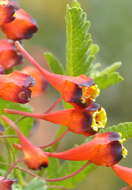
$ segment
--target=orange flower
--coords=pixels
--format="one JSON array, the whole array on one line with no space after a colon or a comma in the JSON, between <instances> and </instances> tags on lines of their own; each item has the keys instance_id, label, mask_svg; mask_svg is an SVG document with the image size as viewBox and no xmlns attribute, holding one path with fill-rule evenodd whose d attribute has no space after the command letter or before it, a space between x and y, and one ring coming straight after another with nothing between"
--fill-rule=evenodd
<instances>
[{"instance_id":1,"label":"orange flower","mask_svg":"<svg viewBox=\"0 0 132 190\"><path fill-rule=\"evenodd\" d=\"M0 75L0 98L14 102L23 103L23 104L28 102L29 101L31 96L31 92L30 87L34 84L34 80L29 75L16 71L10 74L6 74Z\"/></svg>"},{"instance_id":2,"label":"orange flower","mask_svg":"<svg viewBox=\"0 0 132 190\"><path fill-rule=\"evenodd\" d=\"M23 72L30 75L31 76L35 79L35 84L31 89L32 93L32 97L39 96L44 91L47 86L47 82L44 78L42 74L34 67L30 66L25 67L22 71Z\"/></svg>"},{"instance_id":3,"label":"orange flower","mask_svg":"<svg viewBox=\"0 0 132 190\"><path fill-rule=\"evenodd\" d=\"M69 131L79 134L86 135L84 136L89 136L95 134L100 128L104 128L106 124L107 120L107 116L105 111L99 104L93 103L86 108L81 110L73 108L72 109L62 110L51 113L43 114L36 114L25 112L19 111L17 110L5 109L5 112L14 114L18 114L22 115L46 120L52 122L56 124L62 125L68 127Z\"/></svg>"},{"instance_id":4,"label":"orange flower","mask_svg":"<svg viewBox=\"0 0 132 190\"><path fill-rule=\"evenodd\" d=\"M0 41L0 73L3 73L5 69L6 70L12 68L12 67L21 63L22 63L22 57L18 52L15 46L13 41L5 39L1 40Z\"/></svg>"},{"instance_id":5,"label":"orange flower","mask_svg":"<svg viewBox=\"0 0 132 190\"><path fill-rule=\"evenodd\" d=\"M31 38L33 34L34 33L36 32L38 28L37 29L37 25L35 21L27 12L20 8L21 9L17 9L15 13L15 20L14 20L11 22L7 24L4 24L2 27L3 32L4 32L9 39L15 40L19 40Z\"/></svg>"},{"instance_id":6,"label":"orange flower","mask_svg":"<svg viewBox=\"0 0 132 190\"><path fill-rule=\"evenodd\" d=\"M15 19L14 15L15 11L15 7L14 6L10 4L8 0L0 0L0 26L1 26L6 23L13 21Z\"/></svg>"},{"instance_id":7,"label":"orange flower","mask_svg":"<svg viewBox=\"0 0 132 190\"><path fill-rule=\"evenodd\" d=\"M112 166L113 171L115 172L118 177L119 177L130 186L132 187L132 168L130 168L118 165L117 163L116 165Z\"/></svg>"},{"instance_id":8,"label":"orange flower","mask_svg":"<svg viewBox=\"0 0 132 190\"><path fill-rule=\"evenodd\" d=\"M29 168L34 170L41 169L43 166L44 168L48 166L48 158L46 154L38 147L32 144L22 133L13 121L4 116L2 116L3 120L5 121L15 130L20 141L20 144L19 149L21 149L23 151L24 155L24 160L26 164Z\"/></svg>"},{"instance_id":9,"label":"orange flower","mask_svg":"<svg viewBox=\"0 0 132 190\"><path fill-rule=\"evenodd\" d=\"M96 84L94 82L92 78L85 76L87 75L73 76L69 76L56 74L52 73L41 67L31 55L23 48L19 42L16 42L16 45L19 50L31 63L33 65L41 72L46 80L57 90L58 90L65 101L72 104L73 105L77 108L82 108L87 107L90 103L94 101L97 96L99 95L100 91Z\"/></svg>"},{"instance_id":10,"label":"orange flower","mask_svg":"<svg viewBox=\"0 0 132 190\"><path fill-rule=\"evenodd\" d=\"M12 187L12 185L15 181L16 180L6 179L2 176L0 176L0 190L12 190L11 185Z\"/></svg>"},{"instance_id":11,"label":"orange flower","mask_svg":"<svg viewBox=\"0 0 132 190\"><path fill-rule=\"evenodd\" d=\"M126 156L126 150L121 143L121 139L119 134L114 132L106 132L108 133L96 134L95 136L91 141L66 151L58 153L52 153L48 152L46 153L49 157L53 157L65 160L81 161L88 160L93 163L97 165L106 166L111 166L119 162L122 158Z\"/></svg>"}]
</instances>

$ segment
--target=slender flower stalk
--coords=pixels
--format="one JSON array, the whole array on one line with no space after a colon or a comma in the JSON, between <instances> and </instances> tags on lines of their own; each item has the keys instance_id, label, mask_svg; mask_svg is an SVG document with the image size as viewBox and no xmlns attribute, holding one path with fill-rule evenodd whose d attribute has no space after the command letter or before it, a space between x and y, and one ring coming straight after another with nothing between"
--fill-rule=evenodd
<instances>
[{"instance_id":1,"label":"slender flower stalk","mask_svg":"<svg viewBox=\"0 0 132 190\"><path fill-rule=\"evenodd\" d=\"M113 165L112 168L114 172L115 172L117 176L125 182L130 186L131 186L132 189L132 168L125 167L117 164L115 165Z\"/></svg>"},{"instance_id":2,"label":"slender flower stalk","mask_svg":"<svg viewBox=\"0 0 132 190\"><path fill-rule=\"evenodd\" d=\"M82 171L88 166L90 165L90 162L89 161L87 162L80 168L76 171L66 176L58 178L48 179L44 179L48 182L54 182L63 181L72 177L73 177L78 174Z\"/></svg>"},{"instance_id":3,"label":"slender flower stalk","mask_svg":"<svg viewBox=\"0 0 132 190\"><path fill-rule=\"evenodd\" d=\"M123 147L121 138L119 134L114 132L106 132L108 133L96 134L95 136L91 141L84 144L82 144L76 147L63 152L55 153L48 152L46 153L48 157L53 157L65 160L81 161L88 160L93 163L97 165L108 166L112 166L117 163L124 157L127 155L127 152L125 148Z\"/></svg>"},{"instance_id":4,"label":"slender flower stalk","mask_svg":"<svg viewBox=\"0 0 132 190\"><path fill-rule=\"evenodd\" d=\"M44 180L48 182L54 182L63 181L72 177L73 177L78 174L91 164L89 161L87 162L77 170L70 174L69 175L57 178L45 178ZM18 166L15 167L26 172L35 177L39 177L39 176L26 169L18 167ZM41 180L41 177L40 178Z\"/></svg>"},{"instance_id":5,"label":"slender flower stalk","mask_svg":"<svg viewBox=\"0 0 132 190\"><path fill-rule=\"evenodd\" d=\"M30 168L35 170L40 169L43 167L47 167L48 165L48 158L46 154L39 148L31 143L21 132L14 122L5 116L2 116L2 119L12 127L15 131L16 132L21 144L20 146L22 151L23 151L24 155L24 160L27 166Z\"/></svg>"},{"instance_id":6,"label":"slender flower stalk","mask_svg":"<svg viewBox=\"0 0 132 190\"><path fill-rule=\"evenodd\" d=\"M62 101L62 97L59 97L48 109L44 112L45 114L50 112Z\"/></svg>"},{"instance_id":7,"label":"slender flower stalk","mask_svg":"<svg viewBox=\"0 0 132 190\"><path fill-rule=\"evenodd\" d=\"M73 105L77 108L83 108L88 106L91 102L95 100L95 98L99 95L100 91L96 84L94 83L93 79L84 75L76 76L77 77L61 75L52 73L41 67L37 62L21 45L17 40L16 45L18 49L31 63L33 65L40 71L48 82L57 90L58 90L65 101L72 104Z\"/></svg>"},{"instance_id":8,"label":"slender flower stalk","mask_svg":"<svg viewBox=\"0 0 132 190\"><path fill-rule=\"evenodd\" d=\"M66 134L68 134L69 130L65 130L67 131L63 131L65 132L62 134L52 142L48 144L40 146L39 147L44 149L56 144L57 143L62 139L63 139Z\"/></svg>"},{"instance_id":9,"label":"slender flower stalk","mask_svg":"<svg viewBox=\"0 0 132 190\"><path fill-rule=\"evenodd\" d=\"M18 114L35 118L40 119L46 120L52 122L56 124L62 125L68 127L69 131L73 132L74 133L81 134L87 136L89 136L95 134L100 128L104 128L106 124L107 120L107 116L105 111L99 104L93 103L94 104L90 104L87 108L83 109L75 109L75 108L58 111L52 113L42 114L36 114L25 112L20 111L16 110L5 109L4 111L7 113L16 114Z\"/></svg>"}]
</instances>

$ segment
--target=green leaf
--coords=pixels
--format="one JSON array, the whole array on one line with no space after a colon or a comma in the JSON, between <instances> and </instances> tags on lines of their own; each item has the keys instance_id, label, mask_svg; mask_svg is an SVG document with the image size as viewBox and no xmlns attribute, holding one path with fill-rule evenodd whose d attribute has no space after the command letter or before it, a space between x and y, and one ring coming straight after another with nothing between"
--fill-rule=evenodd
<instances>
[{"instance_id":1,"label":"green leaf","mask_svg":"<svg viewBox=\"0 0 132 190\"><path fill-rule=\"evenodd\" d=\"M95 56L99 49L100 48L96 45L92 43L92 39L91 34L87 31L89 31L90 23L87 19L87 16L83 9L81 8L79 3L75 0L71 3L71 7L70 5L67 6L66 15L66 36L67 40L66 51L66 59L67 63L66 66L67 74L69 75L76 76L82 74L89 73L91 69L93 59L95 59Z\"/></svg>"},{"instance_id":2,"label":"green leaf","mask_svg":"<svg viewBox=\"0 0 132 190\"><path fill-rule=\"evenodd\" d=\"M46 182L41 180L37 178L33 178L35 179L32 179L32 181L30 181L28 185L26 187L22 187L18 184L14 184L13 186L13 190L48 190L48 188Z\"/></svg>"},{"instance_id":3,"label":"green leaf","mask_svg":"<svg viewBox=\"0 0 132 190\"><path fill-rule=\"evenodd\" d=\"M13 184L12 189L13 190L23 190L21 186L18 184Z\"/></svg>"},{"instance_id":4,"label":"green leaf","mask_svg":"<svg viewBox=\"0 0 132 190\"><path fill-rule=\"evenodd\" d=\"M57 74L64 74L64 70L62 65L59 61L53 54L49 52L45 52L44 55L52 71Z\"/></svg>"},{"instance_id":5,"label":"green leaf","mask_svg":"<svg viewBox=\"0 0 132 190\"><path fill-rule=\"evenodd\" d=\"M127 139L132 138L132 122L124 122L126 123L122 123L115 125L114 125L110 127L100 130L101 134L103 132L113 131L114 132L118 132L122 134L122 137Z\"/></svg>"},{"instance_id":6,"label":"green leaf","mask_svg":"<svg viewBox=\"0 0 132 190\"><path fill-rule=\"evenodd\" d=\"M35 178L31 181L30 182L25 188L21 189L23 190L48 190L48 187L45 181L43 181L37 178Z\"/></svg>"},{"instance_id":7,"label":"green leaf","mask_svg":"<svg viewBox=\"0 0 132 190\"><path fill-rule=\"evenodd\" d=\"M63 181L55 182L55 183L53 182L49 184L51 185L56 185L63 186L67 188L73 188L88 176L88 173L96 167L95 165L91 164L90 166L86 168L78 174L73 177L70 178ZM77 161L79 162L73 161L65 161L59 166L61 167L56 167L57 173L57 174L52 171L54 174L54 178L55 178L66 176L76 171L82 167L85 163L86 162ZM55 171L55 168L54 169Z\"/></svg>"},{"instance_id":8,"label":"green leaf","mask_svg":"<svg viewBox=\"0 0 132 190\"><path fill-rule=\"evenodd\" d=\"M115 71L122 65L120 64L122 63L119 62L115 63L108 67L102 71L100 72L95 72L97 73L93 74L93 77L95 81L95 82L99 87L100 88L102 89L107 88L110 86L115 84L123 80L123 77L117 72Z\"/></svg>"}]
</instances>

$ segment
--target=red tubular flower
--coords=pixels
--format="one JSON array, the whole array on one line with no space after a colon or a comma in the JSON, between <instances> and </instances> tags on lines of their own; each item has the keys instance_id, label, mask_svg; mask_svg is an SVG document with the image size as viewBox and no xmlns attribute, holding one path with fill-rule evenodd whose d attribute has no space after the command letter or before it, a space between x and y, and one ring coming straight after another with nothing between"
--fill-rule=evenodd
<instances>
[{"instance_id":1,"label":"red tubular flower","mask_svg":"<svg viewBox=\"0 0 132 190\"><path fill-rule=\"evenodd\" d=\"M78 161L88 160L93 163L97 165L107 166L111 166L119 162L122 158L126 156L126 150L121 143L120 135L118 133L112 132L106 132L108 133L96 134L95 136L91 141L86 143L79 146L63 152L57 153L53 153L47 152L47 154L49 157L53 157L65 160L69 160Z\"/></svg>"},{"instance_id":2,"label":"red tubular flower","mask_svg":"<svg viewBox=\"0 0 132 190\"><path fill-rule=\"evenodd\" d=\"M45 90L47 86L47 82L44 78L43 75L34 67L29 66L25 67L22 71L23 72L30 75L31 76L35 79L35 84L31 89L32 93L32 97L38 96Z\"/></svg>"},{"instance_id":3,"label":"red tubular flower","mask_svg":"<svg viewBox=\"0 0 132 190\"><path fill-rule=\"evenodd\" d=\"M93 78L88 77L84 75L77 76L77 77L61 75L52 73L41 67L33 58L21 45L19 42L16 42L17 47L22 54L41 72L45 78L55 89L59 91L66 102L70 103L78 108L83 108L88 106L99 94L99 89L92 79Z\"/></svg>"},{"instance_id":4,"label":"red tubular flower","mask_svg":"<svg viewBox=\"0 0 132 190\"><path fill-rule=\"evenodd\" d=\"M130 168L118 165L118 164L114 165L113 164L112 168L114 172L115 172L117 176L127 183L128 185L132 187L132 168Z\"/></svg>"},{"instance_id":5,"label":"red tubular flower","mask_svg":"<svg viewBox=\"0 0 132 190\"><path fill-rule=\"evenodd\" d=\"M0 98L14 102L23 103L23 104L28 102L29 101L31 96L31 92L30 87L34 84L34 80L29 75L16 71L10 74L6 74L0 75Z\"/></svg>"},{"instance_id":6,"label":"red tubular flower","mask_svg":"<svg viewBox=\"0 0 132 190\"><path fill-rule=\"evenodd\" d=\"M15 13L15 20L14 20L11 22L7 24L4 24L2 27L3 32L5 33L8 38L14 40L18 40L27 39L32 37L33 33L37 32L37 29L38 31L37 25L35 21L27 12L20 8L21 9L17 9Z\"/></svg>"},{"instance_id":7,"label":"red tubular flower","mask_svg":"<svg viewBox=\"0 0 132 190\"><path fill-rule=\"evenodd\" d=\"M12 67L21 63L22 63L22 56L18 53L13 41L8 40L6 39L2 39L4 40L0 40L0 73L3 73L5 69L6 70L12 68Z\"/></svg>"},{"instance_id":8,"label":"red tubular flower","mask_svg":"<svg viewBox=\"0 0 132 190\"><path fill-rule=\"evenodd\" d=\"M11 188L12 185L15 181L16 180L6 179L2 176L0 176L0 190L12 190L12 186Z\"/></svg>"},{"instance_id":9,"label":"red tubular flower","mask_svg":"<svg viewBox=\"0 0 132 190\"><path fill-rule=\"evenodd\" d=\"M106 124L107 120L106 112L105 112L104 108L101 108L99 104L94 103L90 105L87 108L80 110L74 108L65 110L57 111L52 113L42 114L36 114L25 112L23 112L16 110L5 109L5 112L9 113L18 114L26 116L35 117L33 118L43 119L52 122L56 124L64 125L64 126L68 127L69 131L79 134L86 135L84 136L89 136L95 134L100 128L104 128Z\"/></svg>"},{"instance_id":10,"label":"red tubular flower","mask_svg":"<svg viewBox=\"0 0 132 190\"><path fill-rule=\"evenodd\" d=\"M10 4L8 0L0 0L0 26L2 26L2 25L10 22L14 20L15 19L14 15L15 11L15 7L14 6Z\"/></svg>"},{"instance_id":11,"label":"red tubular flower","mask_svg":"<svg viewBox=\"0 0 132 190\"><path fill-rule=\"evenodd\" d=\"M21 147L20 145L19 148L20 150L20 147L24 154L24 160L26 164L29 168L34 170L41 169L42 167L46 168L48 165L48 158L46 154L38 147L32 144L22 133L12 120L8 119L7 117L3 116L2 118L15 130L17 134L20 141Z\"/></svg>"}]
</instances>

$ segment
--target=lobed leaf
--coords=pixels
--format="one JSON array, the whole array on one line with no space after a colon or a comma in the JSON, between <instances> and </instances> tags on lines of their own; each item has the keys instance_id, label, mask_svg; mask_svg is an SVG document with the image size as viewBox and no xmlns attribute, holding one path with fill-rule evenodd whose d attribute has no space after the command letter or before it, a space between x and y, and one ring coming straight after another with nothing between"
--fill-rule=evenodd
<instances>
[{"instance_id":1,"label":"lobed leaf","mask_svg":"<svg viewBox=\"0 0 132 190\"><path fill-rule=\"evenodd\" d=\"M75 0L71 3L71 7L70 5L67 6L66 13L66 36L67 40L66 49L66 66L67 74L69 75L76 76L82 74L89 73L91 69L93 59L95 59L95 56L99 49L100 48L96 45L92 43L92 39L91 34L87 31L89 31L90 23L87 19L87 16L83 9L80 6L79 2L78 2Z\"/></svg>"},{"instance_id":2,"label":"lobed leaf","mask_svg":"<svg viewBox=\"0 0 132 190\"><path fill-rule=\"evenodd\" d=\"M93 74L93 77L95 81L95 82L99 87L101 89L108 88L108 87L117 83L123 80L123 77L117 72L115 71L122 65L120 64L122 63L118 62L116 63L115 63L108 67L102 71L100 72L95 72L97 73Z\"/></svg>"}]
</instances>

